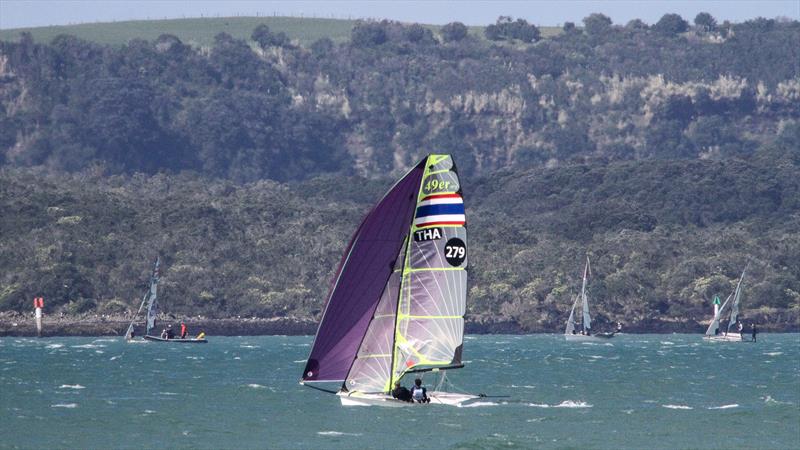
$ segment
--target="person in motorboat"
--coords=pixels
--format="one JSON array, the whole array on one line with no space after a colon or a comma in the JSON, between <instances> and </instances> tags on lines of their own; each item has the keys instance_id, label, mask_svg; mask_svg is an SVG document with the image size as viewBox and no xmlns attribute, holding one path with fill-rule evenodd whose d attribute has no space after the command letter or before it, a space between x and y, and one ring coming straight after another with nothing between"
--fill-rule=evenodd
<instances>
[{"instance_id":1,"label":"person in motorboat","mask_svg":"<svg viewBox=\"0 0 800 450\"><path fill-rule=\"evenodd\" d=\"M165 328L163 330L162 328L161 336L160 334L161 339L168 339L167 329Z\"/></svg>"},{"instance_id":2,"label":"person in motorboat","mask_svg":"<svg viewBox=\"0 0 800 450\"><path fill-rule=\"evenodd\" d=\"M414 386L412 386L411 390L411 394L414 401L418 403L429 403L430 401L427 395L427 389L422 386L422 381L420 378L416 378L414 382Z\"/></svg>"},{"instance_id":3,"label":"person in motorboat","mask_svg":"<svg viewBox=\"0 0 800 450\"><path fill-rule=\"evenodd\" d=\"M195 339L200 340L205 338L205 332L203 331L201 331L197 336Z\"/></svg>"},{"instance_id":4,"label":"person in motorboat","mask_svg":"<svg viewBox=\"0 0 800 450\"><path fill-rule=\"evenodd\" d=\"M740 335L740 338L743 338L743 326L742 322L737 322L738 331Z\"/></svg>"},{"instance_id":5,"label":"person in motorboat","mask_svg":"<svg viewBox=\"0 0 800 450\"><path fill-rule=\"evenodd\" d=\"M391 393L393 398L396 399L407 402L412 402L413 400L411 392L405 387L401 385L400 381L396 381L395 386Z\"/></svg>"},{"instance_id":6,"label":"person in motorboat","mask_svg":"<svg viewBox=\"0 0 800 450\"><path fill-rule=\"evenodd\" d=\"M170 323L167 327L166 334L166 339L174 339L175 337L175 335L172 329L172 325Z\"/></svg>"},{"instance_id":7,"label":"person in motorboat","mask_svg":"<svg viewBox=\"0 0 800 450\"><path fill-rule=\"evenodd\" d=\"M188 331L187 327L184 322L181 322L181 328L180 335L180 339L186 339L186 338Z\"/></svg>"}]
</instances>

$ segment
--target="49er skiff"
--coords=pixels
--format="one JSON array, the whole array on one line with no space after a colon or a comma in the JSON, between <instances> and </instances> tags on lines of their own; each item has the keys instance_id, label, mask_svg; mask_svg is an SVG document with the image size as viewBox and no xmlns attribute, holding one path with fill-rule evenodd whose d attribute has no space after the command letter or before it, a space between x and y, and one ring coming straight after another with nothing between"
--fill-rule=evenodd
<instances>
[{"instance_id":1,"label":"49er skiff","mask_svg":"<svg viewBox=\"0 0 800 450\"><path fill-rule=\"evenodd\" d=\"M463 368L462 350L467 289L467 241L465 210L455 166L450 155L430 155L413 167L371 210L353 235L340 264L300 383L338 394L343 405L367 405L400 406L411 404L393 399L390 392L395 383L407 374L437 372L442 376L440 386L427 391L432 404L458 405L482 396L442 391L445 371ZM324 383L337 383L338 390L323 389Z\"/></svg>"}]
</instances>

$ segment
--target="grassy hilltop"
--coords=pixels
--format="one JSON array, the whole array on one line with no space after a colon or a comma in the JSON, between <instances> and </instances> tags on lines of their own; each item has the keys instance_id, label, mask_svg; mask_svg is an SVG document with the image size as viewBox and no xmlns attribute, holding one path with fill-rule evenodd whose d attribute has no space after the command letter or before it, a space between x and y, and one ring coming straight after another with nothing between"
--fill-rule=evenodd
<instances>
[{"instance_id":1,"label":"grassy hilltop","mask_svg":"<svg viewBox=\"0 0 800 450\"><path fill-rule=\"evenodd\" d=\"M253 29L263 23L275 32L282 32L301 45L309 45L318 39L326 37L338 43L348 41L356 20L338 19L263 16L261 17L221 17L126 21L93 23L0 30L0 40L16 40L21 32L30 32L37 42L48 42L58 35L69 34L88 41L115 46L124 44L133 39L153 40L163 34L170 34L193 46L210 46L218 33L225 32L238 39L249 40ZM546 36L554 35L560 32L560 27L542 27L542 34ZM471 27L470 32L477 37L482 37L482 27ZM434 25L425 25L430 29L435 31L442 27Z\"/></svg>"}]
</instances>

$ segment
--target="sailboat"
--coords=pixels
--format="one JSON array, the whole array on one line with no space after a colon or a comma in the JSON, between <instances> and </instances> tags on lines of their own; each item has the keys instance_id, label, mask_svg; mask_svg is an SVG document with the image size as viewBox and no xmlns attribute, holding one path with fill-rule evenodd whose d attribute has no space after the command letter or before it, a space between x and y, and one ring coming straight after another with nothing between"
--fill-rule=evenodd
<instances>
[{"instance_id":1,"label":"sailboat","mask_svg":"<svg viewBox=\"0 0 800 450\"><path fill-rule=\"evenodd\" d=\"M440 375L440 386L426 392L431 404L459 405L482 396L445 391L446 372L464 367L462 354L467 288L467 240L465 210L456 168L450 155L428 155L405 174L368 213L352 237L337 270L310 353L301 378L301 384L336 394L344 405L404 406L413 404L394 399L391 394L392 387L406 375L435 372ZM339 386L338 390L324 389L325 384Z\"/></svg>"},{"instance_id":2,"label":"sailboat","mask_svg":"<svg viewBox=\"0 0 800 450\"><path fill-rule=\"evenodd\" d=\"M150 279L149 287L143 296L140 306L137 312L133 317L129 326L125 334L125 340L131 342L134 338L135 326L137 319L146 305L147 306L145 320L145 333L142 339L153 341L179 343L207 343L206 338L168 339L156 336L150 334L155 327L156 319L158 312L157 289L159 278L160 257L156 259Z\"/></svg>"},{"instance_id":3,"label":"sailboat","mask_svg":"<svg viewBox=\"0 0 800 450\"><path fill-rule=\"evenodd\" d=\"M589 312L589 308L588 297L586 291L587 282L590 271L590 263L587 255L582 282L581 294L575 298L564 332L565 340L570 341L588 341L612 338L621 328L618 323L616 331L608 333L592 333L591 324L591 316ZM582 315L581 332L577 331L575 319L575 310L580 299L582 302Z\"/></svg>"},{"instance_id":4,"label":"sailboat","mask_svg":"<svg viewBox=\"0 0 800 450\"><path fill-rule=\"evenodd\" d=\"M704 336L704 340L715 341L738 342L745 341L743 334L737 326L738 322L739 308L741 299L742 285L743 279L746 271L749 266L749 263L743 271L733 292L728 296L720 308L715 303L715 312L712 320ZM720 322L729 304L732 305L729 313L727 326L725 332L720 332ZM729 302L733 299L733 303Z\"/></svg>"}]
</instances>

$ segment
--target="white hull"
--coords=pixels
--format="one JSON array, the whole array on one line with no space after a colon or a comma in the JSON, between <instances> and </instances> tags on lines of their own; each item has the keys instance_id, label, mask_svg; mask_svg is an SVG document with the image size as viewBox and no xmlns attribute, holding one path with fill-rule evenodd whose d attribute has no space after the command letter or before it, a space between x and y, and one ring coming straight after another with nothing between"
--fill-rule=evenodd
<instances>
[{"instance_id":1,"label":"white hull","mask_svg":"<svg viewBox=\"0 0 800 450\"><path fill-rule=\"evenodd\" d=\"M603 341L615 337L612 335L592 335L586 336L588 335L574 334L565 334L564 336L566 341L589 342Z\"/></svg>"},{"instance_id":2,"label":"white hull","mask_svg":"<svg viewBox=\"0 0 800 450\"><path fill-rule=\"evenodd\" d=\"M351 393L340 392L336 394L340 398L342 406L376 406L393 407L416 406L425 406L423 404L401 401L393 398L387 394L373 394ZM464 403L480 398L479 396L466 394L433 391L427 393L430 400L430 405L437 405L460 406Z\"/></svg>"},{"instance_id":3,"label":"white hull","mask_svg":"<svg viewBox=\"0 0 800 450\"><path fill-rule=\"evenodd\" d=\"M707 341L730 342L748 342L752 340L743 338L740 334L736 333L730 333L727 335L706 335L702 338Z\"/></svg>"}]
</instances>

